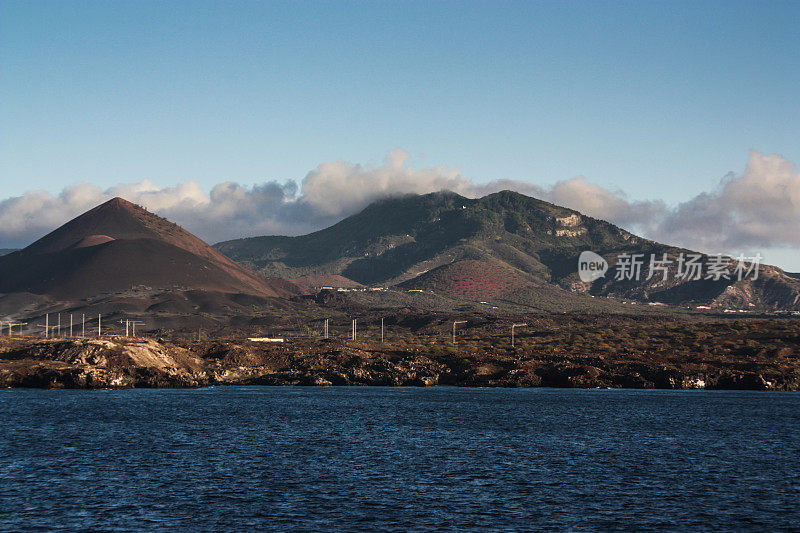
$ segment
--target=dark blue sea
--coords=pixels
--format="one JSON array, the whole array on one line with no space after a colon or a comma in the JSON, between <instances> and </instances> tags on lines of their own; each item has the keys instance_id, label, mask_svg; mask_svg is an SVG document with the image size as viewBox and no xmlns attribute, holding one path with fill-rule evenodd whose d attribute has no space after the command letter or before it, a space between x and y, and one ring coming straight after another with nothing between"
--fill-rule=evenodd
<instances>
[{"instance_id":1,"label":"dark blue sea","mask_svg":"<svg viewBox=\"0 0 800 533\"><path fill-rule=\"evenodd\" d=\"M514 530L800 530L800 394L747 392L420 388L293 388L241 387L189 390L64 391L0 390L0 530L297 530L441 531Z\"/></svg>"}]
</instances>

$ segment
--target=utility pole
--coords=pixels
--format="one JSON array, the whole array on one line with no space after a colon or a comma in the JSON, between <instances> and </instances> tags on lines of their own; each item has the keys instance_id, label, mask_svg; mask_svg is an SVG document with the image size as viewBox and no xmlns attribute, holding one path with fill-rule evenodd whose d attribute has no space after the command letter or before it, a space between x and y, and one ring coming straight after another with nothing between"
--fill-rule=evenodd
<instances>
[{"instance_id":1,"label":"utility pole","mask_svg":"<svg viewBox=\"0 0 800 533\"><path fill-rule=\"evenodd\" d=\"M40 325L37 327L43 327L44 329L45 338L49 338L50 337L50 333L55 331L56 326L54 324L52 327L49 323L49 314L45 314L45 324L44 326Z\"/></svg>"},{"instance_id":2,"label":"utility pole","mask_svg":"<svg viewBox=\"0 0 800 533\"><path fill-rule=\"evenodd\" d=\"M102 336L101 335L101 314L98 314L98 337Z\"/></svg>"},{"instance_id":3,"label":"utility pole","mask_svg":"<svg viewBox=\"0 0 800 533\"><path fill-rule=\"evenodd\" d=\"M69 337L72 338L73 336L73 316L74 315L70 314L70 320L69 333Z\"/></svg>"},{"instance_id":4,"label":"utility pole","mask_svg":"<svg viewBox=\"0 0 800 533\"><path fill-rule=\"evenodd\" d=\"M129 323L131 327L131 334L134 338L136 335L136 331L135 329L137 325L144 325L144 322L135 320L127 320L126 323L126 337L127 335L127 328Z\"/></svg>"},{"instance_id":5,"label":"utility pole","mask_svg":"<svg viewBox=\"0 0 800 533\"><path fill-rule=\"evenodd\" d=\"M329 338L329 319L326 318L324 322L324 338L327 339Z\"/></svg>"},{"instance_id":6,"label":"utility pole","mask_svg":"<svg viewBox=\"0 0 800 533\"><path fill-rule=\"evenodd\" d=\"M357 319L353 319L352 324L352 340L354 340L354 342L357 338Z\"/></svg>"},{"instance_id":7,"label":"utility pole","mask_svg":"<svg viewBox=\"0 0 800 533\"><path fill-rule=\"evenodd\" d=\"M60 339L61 335L61 329L60 331L61 325L61 315L62 314L58 313L57 331L57 335Z\"/></svg>"},{"instance_id":8,"label":"utility pole","mask_svg":"<svg viewBox=\"0 0 800 533\"><path fill-rule=\"evenodd\" d=\"M19 326L20 328L20 336L22 333L22 327L28 324L29 323L11 323L11 322L8 324L9 328L9 336L10 338L13 334L12 326Z\"/></svg>"},{"instance_id":9,"label":"utility pole","mask_svg":"<svg viewBox=\"0 0 800 533\"><path fill-rule=\"evenodd\" d=\"M456 345L456 328L457 324L465 324L468 322L466 321L455 321L453 322L453 326L452 339L453 345Z\"/></svg>"},{"instance_id":10,"label":"utility pole","mask_svg":"<svg viewBox=\"0 0 800 533\"><path fill-rule=\"evenodd\" d=\"M82 314L82 337L85 337L85 314Z\"/></svg>"},{"instance_id":11,"label":"utility pole","mask_svg":"<svg viewBox=\"0 0 800 533\"><path fill-rule=\"evenodd\" d=\"M517 324L512 324L511 329L511 343L512 349L515 345L515 331L514 331L516 327L523 327L528 325L525 323L519 323Z\"/></svg>"},{"instance_id":12,"label":"utility pole","mask_svg":"<svg viewBox=\"0 0 800 533\"><path fill-rule=\"evenodd\" d=\"M381 321L381 343L384 343L384 319L382 316Z\"/></svg>"}]
</instances>

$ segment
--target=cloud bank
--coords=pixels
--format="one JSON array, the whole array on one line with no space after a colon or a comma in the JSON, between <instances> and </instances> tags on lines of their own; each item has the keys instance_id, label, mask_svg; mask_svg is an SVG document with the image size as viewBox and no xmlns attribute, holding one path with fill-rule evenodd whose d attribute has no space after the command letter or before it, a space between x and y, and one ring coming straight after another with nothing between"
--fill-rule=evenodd
<instances>
[{"instance_id":1,"label":"cloud bank","mask_svg":"<svg viewBox=\"0 0 800 533\"><path fill-rule=\"evenodd\" d=\"M180 224L209 242L256 235L298 235L326 227L358 211L376 199L407 193L426 193L448 189L468 197L478 197L507 188L577 210L594 217L608 220L633 232L658 241L704 251L784 247L800 249L800 174L794 164L779 155L767 155L752 151L743 174L728 174L714 190L703 193L676 206L668 206L659 200L631 201L623 191L607 189L580 176L544 186L509 179L477 184L454 167L416 168L408 164L409 154L398 148L388 153L382 165L366 166L343 161L324 162L307 174L301 183L270 181L249 188L232 182L219 183L207 193L193 180L171 187L159 186L148 180L104 189L88 184L70 186L57 195L35 190L0 202L0 247L22 247L83 212L115 196L122 196Z\"/></svg>"}]
</instances>

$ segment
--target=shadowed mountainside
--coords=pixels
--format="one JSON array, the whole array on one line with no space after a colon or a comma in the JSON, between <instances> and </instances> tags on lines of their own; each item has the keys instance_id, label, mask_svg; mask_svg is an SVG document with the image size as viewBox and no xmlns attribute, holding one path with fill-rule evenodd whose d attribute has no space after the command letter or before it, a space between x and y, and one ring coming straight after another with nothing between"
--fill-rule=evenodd
<instances>
[{"instance_id":1,"label":"shadowed mountainside","mask_svg":"<svg viewBox=\"0 0 800 533\"><path fill-rule=\"evenodd\" d=\"M293 277L313 275L340 275L364 285L398 286L411 290L428 290L483 299L511 298L526 304L567 291L580 294L680 305L706 305L763 309L800 309L800 280L775 267L762 265L758 280L689 280L676 278L677 266L673 264L667 280L658 275L648 279L616 281L613 269L620 254L644 254L646 263L651 253L660 258L665 253L672 259L690 251L644 239L604 221L508 190L474 200L445 191L423 195L409 195L376 201L361 212L323 230L299 237L258 237L221 242L215 247L236 261L270 276ZM581 282L577 274L578 256L587 249L603 256L612 265L607 275L591 284ZM702 262L707 265L711 259L703 254Z\"/></svg>"}]
</instances>

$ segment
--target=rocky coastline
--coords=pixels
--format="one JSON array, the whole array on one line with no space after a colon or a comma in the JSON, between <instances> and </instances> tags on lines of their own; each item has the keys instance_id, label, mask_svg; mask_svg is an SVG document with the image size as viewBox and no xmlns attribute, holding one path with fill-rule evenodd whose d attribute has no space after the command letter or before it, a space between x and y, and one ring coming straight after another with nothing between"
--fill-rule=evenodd
<instances>
[{"instance_id":1,"label":"rocky coastline","mask_svg":"<svg viewBox=\"0 0 800 533\"><path fill-rule=\"evenodd\" d=\"M190 388L226 385L308 386L420 386L610 388L659 389L732 389L791 391L800 390L800 365L795 358L726 358L717 360L707 357L678 361L655 357L651 354L629 355L541 353L507 350L479 351L455 347L430 349L368 342L299 339L279 345L244 341L173 342L162 339L119 338L71 339L5 338L0 343L0 388L101 389L143 388Z\"/></svg>"}]
</instances>

